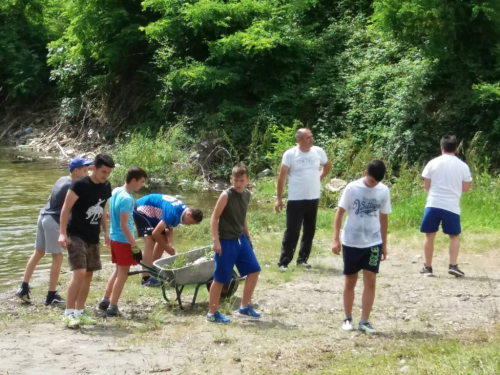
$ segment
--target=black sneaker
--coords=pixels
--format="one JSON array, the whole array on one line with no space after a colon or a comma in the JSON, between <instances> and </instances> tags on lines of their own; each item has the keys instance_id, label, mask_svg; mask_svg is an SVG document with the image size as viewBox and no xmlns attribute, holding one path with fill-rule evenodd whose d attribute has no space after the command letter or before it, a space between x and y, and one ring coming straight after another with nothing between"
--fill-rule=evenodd
<instances>
[{"instance_id":1,"label":"black sneaker","mask_svg":"<svg viewBox=\"0 0 500 375\"><path fill-rule=\"evenodd\" d=\"M120 315L120 311L119 313L118 307L111 307L111 306L107 308L106 313L106 317L109 318L113 318L121 316Z\"/></svg>"},{"instance_id":2,"label":"black sneaker","mask_svg":"<svg viewBox=\"0 0 500 375\"><path fill-rule=\"evenodd\" d=\"M456 277L461 277L465 276L464 272L462 271L458 268L458 265L451 265L450 263L448 273L455 276Z\"/></svg>"},{"instance_id":3,"label":"black sneaker","mask_svg":"<svg viewBox=\"0 0 500 375\"><path fill-rule=\"evenodd\" d=\"M101 301L98 306L98 309L104 312L106 312L110 304L110 302L106 302L101 300Z\"/></svg>"},{"instance_id":4,"label":"black sneaker","mask_svg":"<svg viewBox=\"0 0 500 375\"><path fill-rule=\"evenodd\" d=\"M310 266L307 262L298 262L297 265L299 267L303 267L307 269L310 269L311 268L311 264Z\"/></svg>"},{"instance_id":5,"label":"black sneaker","mask_svg":"<svg viewBox=\"0 0 500 375\"><path fill-rule=\"evenodd\" d=\"M15 295L19 298L25 303L31 303L30 291L30 287L24 288L20 285Z\"/></svg>"},{"instance_id":6,"label":"black sneaker","mask_svg":"<svg viewBox=\"0 0 500 375\"><path fill-rule=\"evenodd\" d=\"M420 272L423 276L431 277L433 276L433 272L432 267L428 267L424 265L424 266Z\"/></svg>"},{"instance_id":7,"label":"black sneaker","mask_svg":"<svg viewBox=\"0 0 500 375\"><path fill-rule=\"evenodd\" d=\"M62 304L66 303L66 300L63 298L56 292L55 294L51 296L47 295L45 303L45 306L60 304Z\"/></svg>"}]
</instances>

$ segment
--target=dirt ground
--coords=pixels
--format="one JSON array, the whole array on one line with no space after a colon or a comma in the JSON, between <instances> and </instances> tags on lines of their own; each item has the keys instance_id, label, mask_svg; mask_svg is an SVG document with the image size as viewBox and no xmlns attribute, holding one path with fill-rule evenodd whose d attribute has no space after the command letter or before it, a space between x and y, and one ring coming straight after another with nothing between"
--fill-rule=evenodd
<instances>
[{"instance_id":1,"label":"dirt ground","mask_svg":"<svg viewBox=\"0 0 500 375\"><path fill-rule=\"evenodd\" d=\"M382 265L377 286L377 294L371 320L372 324L380 333L369 338L355 332L345 332L340 329L343 316L342 296L343 280L341 273L342 259L324 252L311 260L312 270L295 270L291 281L276 285L276 265L265 265L253 300L263 314L262 321L235 320L229 325L211 325L205 322L206 295L202 296L194 310L184 312L170 305L163 313L150 314L146 320L133 318L134 309L151 310L154 306L127 306L123 310L132 314L114 321L99 320L95 327L72 330L64 328L59 318L44 318L38 323L20 316L19 310L27 309L36 316L37 311L55 310L43 306L40 301L29 307L21 306L11 292L0 297L0 374L248 374L270 374L313 373L325 366L324 354L349 349L377 347L395 338L416 337L450 337L480 326L487 331L499 320L500 296L500 259L497 251L479 254L460 254L460 265L468 277L459 279L447 274L447 254L436 254L433 265L436 277L425 278L418 274L423 262L416 251L401 247L391 251L390 256ZM357 293L353 321L359 321L361 296ZM232 302L236 307L240 300L236 298ZM241 285L236 296L241 296ZM361 291L359 282L357 292Z\"/></svg>"}]
</instances>

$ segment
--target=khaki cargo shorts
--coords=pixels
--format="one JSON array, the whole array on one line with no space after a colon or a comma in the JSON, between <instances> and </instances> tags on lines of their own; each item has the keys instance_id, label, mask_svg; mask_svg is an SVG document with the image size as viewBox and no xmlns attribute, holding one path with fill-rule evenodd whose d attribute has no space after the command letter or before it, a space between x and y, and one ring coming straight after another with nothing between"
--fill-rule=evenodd
<instances>
[{"instance_id":1,"label":"khaki cargo shorts","mask_svg":"<svg viewBox=\"0 0 500 375\"><path fill-rule=\"evenodd\" d=\"M102 269L102 266L100 256L99 244L88 244L78 237L74 236L68 236L68 245L67 249L68 255L68 264L71 271L78 269L85 269L88 271L97 271Z\"/></svg>"}]
</instances>

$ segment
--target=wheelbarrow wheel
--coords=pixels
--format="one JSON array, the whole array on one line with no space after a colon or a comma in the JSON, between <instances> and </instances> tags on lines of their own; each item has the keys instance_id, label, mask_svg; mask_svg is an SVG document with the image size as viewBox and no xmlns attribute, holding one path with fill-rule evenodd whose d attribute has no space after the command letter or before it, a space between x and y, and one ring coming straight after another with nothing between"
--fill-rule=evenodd
<instances>
[{"instance_id":1,"label":"wheelbarrow wheel","mask_svg":"<svg viewBox=\"0 0 500 375\"><path fill-rule=\"evenodd\" d=\"M221 293L221 298L225 299L226 298L231 297L237 291L239 283L239 276L237 272L233 270L233 277L230 283L228 284L224 284ZM209 291L212 284L213 279L206 283L207 289Z\"/></svg>"}]
</instances>

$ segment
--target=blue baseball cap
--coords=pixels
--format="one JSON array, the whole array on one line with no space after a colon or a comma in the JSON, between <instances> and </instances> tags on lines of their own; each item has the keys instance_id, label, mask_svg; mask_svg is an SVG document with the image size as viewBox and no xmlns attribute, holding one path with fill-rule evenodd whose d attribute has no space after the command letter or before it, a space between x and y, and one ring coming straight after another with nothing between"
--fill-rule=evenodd
<instances>
[{"instance_id":1,"label":"blue baseball cap","mask_svg":"<svg viewBox=\"0 0 500 375\"><path fill-rule=\"evenodd\" d=\"M84 159L84 158L77 157L77 158L72 159L69 164L69 168L70 172L73 172L74 169L77 168L84 166L88 166L93 164L93 161Z\"/></svg>"}]
</instances>

